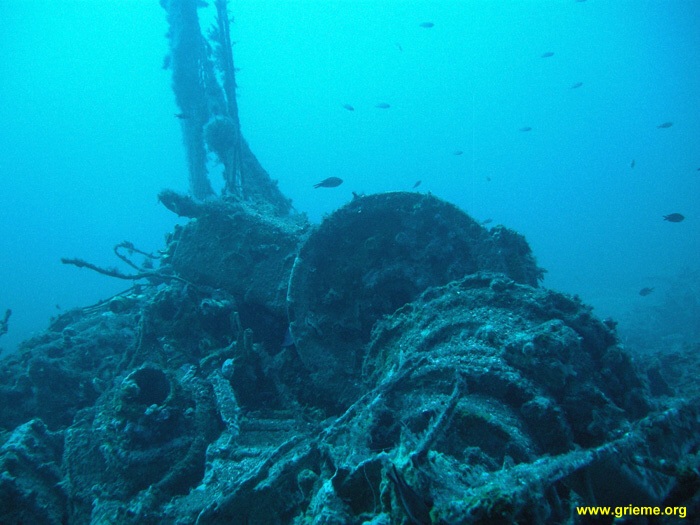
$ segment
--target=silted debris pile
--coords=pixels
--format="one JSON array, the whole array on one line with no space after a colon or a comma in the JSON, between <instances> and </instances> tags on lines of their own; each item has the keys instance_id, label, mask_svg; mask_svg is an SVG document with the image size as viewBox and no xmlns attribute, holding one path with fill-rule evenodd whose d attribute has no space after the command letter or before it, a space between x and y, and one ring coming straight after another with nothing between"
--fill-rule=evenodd
<instances>
[{"instance_id":1,"label":"silted debris pile","mask_svg":"<svg viewBox=\"0 0 700 525\"><path fill-rule=\"evenodd\" d=\"M299 355L317 390L336 402L340 408L349 404L361 394L359 383L363 352L360 348L367 344L376 321L415 299L428 288L442 285L478 271L502 272L515 281L536 287L543 274L523 237L503 227L488 230L456 207L432 196L415 193L397 192L359 197L329 216L305 241L294 264L289 283L288 308L291 330Z\"/></svg>"},{"instance_id":2,"label":"silted debris pile","mask_svg":"<svg viewBox=\"0 0 700 525\"><path fill-rule=\"evenodd\" d=\"M698 404L681 398L653 399L643 374L617 340L612 323L599 321L578 299L537 287L541 274L523 237L502 227L487 230L458 209L428 195L395 193L358 197L311 229L300 219L273 219L242 203L196 205L192 220L171 237L163 262L165 276L102 305L61 317L48 332L5 360L2 370L0 460L0 521L43 523L577 523L576 505L698 505L697 491L678 489L697 481ZM52 400L47 378L58 395Z\"/></svg>"}]
</instances>

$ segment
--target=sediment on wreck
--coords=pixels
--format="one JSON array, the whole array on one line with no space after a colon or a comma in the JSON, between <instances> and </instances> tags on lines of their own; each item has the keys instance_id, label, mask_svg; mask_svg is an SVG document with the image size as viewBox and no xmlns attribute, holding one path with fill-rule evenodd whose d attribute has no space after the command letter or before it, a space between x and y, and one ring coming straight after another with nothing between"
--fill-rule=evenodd
<instances>
[{"instance_id":1,"label":"sediment on wreck","mask_svg":"<svg viewBox=\"0 0 700 525\"><path fill-rule=\"evenodd\" d=\"M488 263L501 268L504 250L493 250L493 236L464 215L469 238L445 224L443 234L464 244L444 267L474 274L431 274L430 250L420 251L422 234L436 231L434 212L445 204L431 197L395 193L351 203L316 228L295 230L236 206L207 203L197 207L201 213L171 238L161 263L179 278L140 286L95 307L64 314L47 331L3 363L0 414L5 425L0 442L0 464L10 473L0 481L0 499L18 502L2 519L40 516L37 501L53 516L65 516L68 522L207 523L334 520L339 523L397 521L419 514L435 522L484 523L522 521L551 524L569 520L576 504L615 504L623 495L633 504L660 504L692 467L698 430L697 404L680 400L655 401L630 354L620 347L612 323L600 321L577 299L488 270ZM325 322L311 337L282 345L284 281L289 281L295 312L312 312ZM322 241L329 231L345 231L349 257L323 258ZM385 218L372 228L355 228L343 217L354 208ZM339 339L332 320L354 318L362 321L354 339ZM351 368L328 366L322 372L308 361L310 348L334 362L353 363ZM508 263L523 270L512 275L536 275L533 257ZM394 202L408 202L432 213L424 215L398 210ZM26 443L44 443L45 457L39 462ZM398 303L377 301L387 285ZM296 256L307 262L289 273ZM337 292L327 299L317 293L323 288ZM266 258L257 259L255 246L265 250ZM310 252L322 255L311 267ZM393 214L403 218L394 222L385 219ZM401 281L380 276L404 275Z\"/></svg>"},{"instance_id":2,"label":"sediment on wreck","mask_svg":"<svg viewBox=\"0 0 700 525\"><path fill-rule=\"evenodd\" d=\"M517 241L513 250L503 249L504 229L486 230L462 212L433 197L401 193L358 198L315 227L261 214L241 203L197 202L195 216L171 237L160 264L178 278L140 286L98 306L62 315L47 333L24 345L22 352L5 362L0 409L5 426L0 461L12 475L0 484L0 498L14 498L20 505L7 519L39 515L33 501L41 501L50 515L64 515L69 522L175 523L183 519L196 523L257 522L329 519L345 523L428 515L433 522L490 523L494 520L562 523L578 504L614 504L624 495L631 503L660 504L690 467L698 434L696 405L675 399L662 404L650 395L645 376L618 342L613 323L600 321L580 300L537 286L538 268L523 238L510 231L505 237ZM34 477L39 464L17 443L44 442L54 477ZM282 346L285 299L295 315L291 341ZM340 321L357 327L352 338L336 326ZM40 479L32 486L41 496L32 501L26 486L29 479ZM307 335L294 323L312 314ZM431 249L424 237L450 240ZM27 460L15 468L18 445ZM63 393L49 406L50 391ZM101 487L99 503L93 498L94 487ZM329 238L340 238L344 244L327 244ZM442 266L433 265L437 249Z\"/></svg>"},{"instance_id":3,"label":"sediment on wreck","mask_svg":"<svg viewBox=\"0 0 700 525\"><path fill-rule=\"evenodd\" d=\"M165 256L166 261L179 276L196 285L225 290L236 299L238 311L244 324L263 337L269 347L281 345L287 328L286 311L287 284L299 243L310 227L304 215L298 214L282 217L267 213L268 209L248 202L233 200L218 200L197 204L194 219L177 229L171 237ZM179 204L179 208L191 209L191 205Z\"/></svg>"},{"instance_id":4,"label":"sediment on wreck","mask_svg":"<svg viewBox=\"0 0 700 525\"><path fill-rule=\"evenodd\" d=\"M62 314L43 332L0 362L0 523L222 524L227 523L531 523L544 524L577 523L577 505L681 505L700 510L699 400L680 390L656 399L631 353L620 346L612 321L601 321L579 299L538 286L543 273L523 236L503 226L487 229L453 205L429 195L403 192L359 196L313 227L297 213L248 149L238 127L226 0L214 0L218 18L212 41L204 40L198 25L196 0L161 0L169 18L174 88L190 163L190 196L164 190L160 202L189 222L174 229L152 267L128 276L71 259L73 264L141 283L106 301ZM211 193L205 159L208 150L224 165L225 191L219 199ZM225 85L219 84L215 68L224 73Z\"/></svg>"},{"instance_id":5,"label":"sediment on wreck","mask_svg":"<svg viewBox=\"0 0 700 525\"><path fill-rule=\"evenodd\" d=\"M312 230L300 248L289 280L288 305L290 328L298 353L310 376L316 395L328 396L338 402L338 410L343 410L360 394L358 390L363 346L368 343L376 321L415 299L425 290L479 271L503 272L515 281L537 287L543 273L524 238L517 233L502 226L488 230L457 207L434 196L408 192L389 192L358 197L328 216L318 227Z\"/></svg>"}]
</instances>

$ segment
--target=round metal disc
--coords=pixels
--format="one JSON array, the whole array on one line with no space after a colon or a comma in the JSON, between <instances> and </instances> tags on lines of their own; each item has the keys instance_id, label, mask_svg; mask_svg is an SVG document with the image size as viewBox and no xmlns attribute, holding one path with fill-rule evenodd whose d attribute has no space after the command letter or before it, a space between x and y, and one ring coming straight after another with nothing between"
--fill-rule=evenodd
<instances>
[{"instance_id":1,"label":"round metal disc","mask_svg":"<svg viewBox=\"0 0 700 525\"><path fill-rule=\"evenodd\" d=\"M482 269L481 258L490 233L486 229L458 208L431 195L405 192L394 192L358 197L327 217L302 246L293 268L288 289L288 310L291 332L299 354L305 365L319 381L328 381L356 377L361 366L363 347L368 341L375 322L384 315L392 313L430 287L444 284Z\"/></svg>"}]
</instances>

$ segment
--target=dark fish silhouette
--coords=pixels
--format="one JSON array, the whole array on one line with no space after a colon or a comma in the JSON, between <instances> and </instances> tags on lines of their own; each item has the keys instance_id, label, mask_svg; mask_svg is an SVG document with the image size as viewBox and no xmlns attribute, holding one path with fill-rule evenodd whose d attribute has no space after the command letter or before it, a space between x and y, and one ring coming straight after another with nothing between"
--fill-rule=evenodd
<instances>
[{"instance_id":1,"label":"dark fish silhouette","mask_svg":"<svg viewBox=\"0 0 700 525\"><path fill-rule=\"evenodd\" d=\"M434 27L434 23L432 22L424 22L419 24L419 27L424 28L430 28Z\"/></svg>"},{"instance_id":2,"label":"dark fish silhouette","mask_svg":"<svg viewBox=\"0 0 700 525\"><path fill-rule=\"evenodd\" d=\"M329 177L318 183L313 186L315 188L321 188L319 187L330 188L337 187L343 183L343 180L337 177Z\"/></svg>"},{"instance_id":3,"label":"dark fish silhouette","mask_svg":"<svg viewBox=\"0 0 700 525\"><path fill-rule=\"evenodd\" d=\"M487 225L493 222L493 219L489 218L488 218L484 220L479 224L483 225Z\"/></svg>"},{"instance_id":4,"label":"dark fish silhouette","mask_svg":"<svg viewBox=\"0 0 700 525\"><path fill-rule=\"evenodd\" d=\"M412 188L414 189L418 187L418 185L419 187L422 181L420 180L418 180L413 186Z\"/></svg>"},{"instance_id":5,"label":"dark fish silhouette","mask_svg":"<svg viewBox=\"0 0 700 525\"><path fill-rule=\"evenodd\" d=\"M174 116L179 119L187 119L191 118L190 115L183 113L178 113L174 114Z\"/></svg>"},{"instance_id":6,"label":"dark fish silhouette","mask_svg":"<svg viewBox=\"0 0 700 525\"><path fill-rule=\"evenodd\" d=\"M554 56L554 53L552 52L546 52L541 55L541 58L546 58Z\"/></svg>"},{"instance_id":7,"label":"dark fish silhouette","mask_svg":"<svg viewBox=\"0 0 700 525\"><path fill-rule=\"evenodd\" d=\"M453 150L453 155L458 156L462 155L463 153L463 151L461 150L455 150L454 152Z\"/></svg>"},{"instance_id":8,"label":"dark fish silhouette","mask_svg":"<svg viewBox=\"0 0 700 525\"><path fill-rule=\"evenodd\" d=\"M633 168L635 167L636 163L634 159L631 162L630 167Z\"/></svg>"},{"instance_id":9,"label":"dark fish silhouette","mask_svg":"<svg viewBox=\"0 0 700 525\"><path fill-rule=\"evenodd\" d=\"M383 109L387 109L391 107L390 104L386 103L379 103L375 105L376 108Z\"/></svg>"},{"instance_id":10,"label":"dark fish silhouette","mask_svg":"<svg viewBox=\"0 0 700 525\"><path fill-rule=\"evenodd\" d=\"M408 518L408 523L419 525L434 523L430 514L431 508L423 497L419 494L411 487L409 486L393 464L392 463L391 468L386 474L394 486L400 504Z\"/></svg>"},{"instance_id":11,"label":"dark fish silhouette","mask_svg":"<svg viewBox=\"0 0 700 525\"><path fill-rule=\"evenodd\" d=\"M653 292L655 288L651 287L644 287L639 291L639 295L642 296L647 296Z\"/></svg>"},{"instance_id":12,"label":"dark fish silhouette","mask_svg":"<svg viewBox=\"0 0 700 525\"><path fill-rule=\"evenodd\" d=\"M682 214L678 213L673 213L668 215L662 216L665 221L673 222L675 223L682 222L685 218Z\"/></svg>"},{"instance_id":13,"label":"dark fish silhouette","mask_svg":"<svg viewBox=\"0 0 700 525\"><path fill-rule=\"evenodd\" d=\"M528 132L532 130L532 128L528 126L525 126L520 128L519 131L524 132Z\"/></svg>"},{"instance_id":14,"label":"dark fish silhouette","mask_svg":"<svg viewBox=\"0 0 700 525\"><path fill-rule=\"evenodd\" d=\"M352 105L348 104L343 104L342 107L347 110L350 111L354 111L355 108Z\"/></svg>"},{"instance_id":15,"label":"dark fish silhouette","mask_svg":"<svg viewBox=\"0 0 700 525\"><path fill-rule=\"evenodd\" d=\"M285 348L290 347L295 345L293 337L291 333L290 327L288 326L281 344L282 348Z\"/></svg>"},{"instance_id":16,"label":"dark fish silhouette","mask_svg":"<svg viewBox=\"0 0 700 525\"><path fill-rule=\"evenodd\" d=\"M673 124L673 123L669 121L670 122L665 122L657 126L657 128L661 129L670 128Z\"/></svg>"},{"instance_id":17,"label":"dark fish silhouette","mask_svg":"<svg viewBox=\"0 0 700 525\"><path fill-rule=\"evenodd\" d=\"M398 50L402 52L403 50L402 46L398 43L394 44L397 46Z\"/></svg>"},{"instance_id":18,"label":"dark fish silhouette","mask_svg":"<svg viewBox=\"0 0 700 525\"><path fill-rule=\"evenodd\" d=\"M572 83L571 89L574 89L579 88L584 84L581 82L577 82L573 84Z\"/></svg>"}]
</instances>

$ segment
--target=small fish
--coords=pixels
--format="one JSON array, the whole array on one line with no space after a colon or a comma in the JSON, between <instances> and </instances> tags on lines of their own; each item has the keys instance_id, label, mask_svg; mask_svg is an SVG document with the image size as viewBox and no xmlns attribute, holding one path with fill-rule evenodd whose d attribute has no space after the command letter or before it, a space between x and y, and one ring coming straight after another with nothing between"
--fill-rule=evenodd
<instances>
[{"instance_id":1,"label":"small fish","mask_svg":"<svg viewBox=\"0 0 700 525\"><path fill-rule=\"evenodd\" d=\"M635 159L632 159L631 164L630 162L630 167L633 168L634 168L636 164Z\"/></svg>"},{"instance_id":2,"label":"small fish","mask_svg":"<svg viewBox=\"0 0 700 525\"><path fill-rule=\"evenodd\" d=\"M663 216L663 220L676 223L682 222L685 218L682 214L678 213L674 213L667 215Z\"/></svg>"},{"instance_id":3,"label":"small fish","mask_svg":"<svg viewBox=\"0 0 700 525\"><path fill-rule=\"evenodd\" d=\"M313 187L316 188L324 187L325 188L331 188L336 187L342 184L343 180L337 177L329 177L314 185Z\"/></svg>"},{"instance_id":4,"label":"small fish","mask_svg":"<svg viewBox=\"0 0 700 525\"><path fill-rule=\"evenodd\" d=\"M420 180L418 180L412 187L412 189L414 189L421 185L422 181Z\"/></svg>"},{"instance_id":5,"label":"small fish","mask_svg":"<svg viewBox=\"0 0 700 525\"><path fill-rule=\"evenodd\" d=\"M673 124L673 123L669 121L670 122L665 122L657 126L658 129L663 129L670 128Z\"/></svg>"},{"instance_id":6,"label":"small fish","mask_svg":"<svg viewBox=\"0 0 700 525\"><path fill-rule=\"evenodd\" d=\"M490 176L486 176L485 180L488 182L492 182L490 181L492 180Z\"/></svg>"},{"instance_id":7,"label":"small fish","mask_svg":"<svg viewBox=\"0 0 700 525\"><path fill-rule=\"evenodd\" d=\"M554 53L552 52L546 52L541 55L541 58L546 58L554 56Z\"/></svg>"},{"instance_id":8,"label":"small fish","mask_svg":"<svg viewBox=\"0 0 700 525\"><path fill-rule=\"evenodd\" d=\"M173 115L179 119L187 119L191 118L190 115L189 115L185 113L177 113Z\"/></svg>"},{"instance_id":9,"label":"small fish","mask_svg":"<svg viewBox=\"0 0 700 525\"><path fill-rule=\"evenodd\" d=\"M409 486L405 480L392 463L391 469L387 471L387 476L394 486L401 506L408 518L409 523L418 525L434 523L430 513L432 505L428 505L425 499Z\"/></svg>"},{"instance_id":10,"label":"small fish","mask_svg":"<svg viewBox=\"0 0 700 525\"><path fill-rule=\"evenodd\" d=\"M352 105L348 104L343 104L342 107L347 110L350 111L354 111L355 108Z\"/></svg>"},{"instance_id":11,"label":"small fish","mask_svg":"<svg viewBox=\"0 0 700 525\"><path fill-rule=\"evenodd\" d=\"M461 150L455 150L454 152L453 150L453 155L458 156L462 155L463 153L463 151Z\"/></svg>"},{"instance_id":12,"label":"small fish","mask_svg":"<svg viewBox=\"0 0 700 525\"><path fill-rule=\"evenodd\" d=\"M295 345L295 343L292 335L290 326L288 326L285 332L281 346L283 348L287 348Z\"/></svg>"},{"instance_id":13,"label":"small fish","mask_svg":"<svg viewBox=\"0 0 700 525\"><path fill-rule=\"evenodd\" d=\"M524 132L528 132L532 130L532 128L528 126L525 126L520 128L519 131Z\"/></svg>"},{"instance_id":14,"label":"small fish","mask_svg":"<svg viewBox=\"0 0 700 525\"><path fill-rule=\"evenodd\" d=\"M642 296L647 296L653 292L655 288L651 287L644 287L639 291L639 295Z\"/></svg>"},{"instance_id":15,"label":"small fish","mask_svg":"<svg viewBox=\"0 0 700 525\"><path fill-rule=\"evenodd\" d=\"M488 218L484 220L479 224L483 225L487 225L493 222L493 219L489 218Z\"/></svg>"},{"instance_id":16,"label":"small fish","mask_svg":"<svg viewBox=\"0 0 700 525\"><path fill-rule=\"evenodd\" d=\"M376 108L383 109L387 109L391 107L390 104L386 103L379 103L375 105Z\"/></svg>"},{"instance_id":17,"label":"small fish","mask_svg":"<svg viewBox=\"0 0 700 525\"><path fill-rule=\"evenodd\" d=\"M424 28L430 28L434 27L434 23L432 22L423 22L419 24L419 27Z\"/></svg>"},{"instance_id":18,"label":"small fish","mask_svg":"<svg viewBox=\"0 0 700 525\"><path fill-rule=\"evenodd\" d=\"M403 50L402 46L398 43L395 44L399 51L402 52Z\"/></svg>"},{"instance_id":19,"label":"small fish","mask_svg":"<svg viewBox=\"0 0 700 525\"><path fill-rule=\"evenodd\" d=\"M571 85L571 89L575 89L579 88L583 86L583 82L577 82Z\"/></svg>"}]
</instances>

